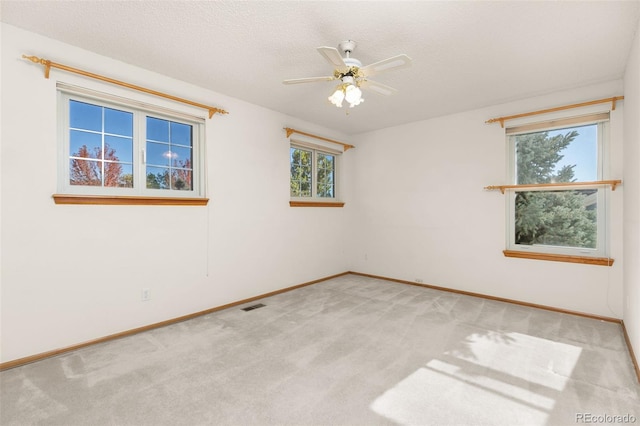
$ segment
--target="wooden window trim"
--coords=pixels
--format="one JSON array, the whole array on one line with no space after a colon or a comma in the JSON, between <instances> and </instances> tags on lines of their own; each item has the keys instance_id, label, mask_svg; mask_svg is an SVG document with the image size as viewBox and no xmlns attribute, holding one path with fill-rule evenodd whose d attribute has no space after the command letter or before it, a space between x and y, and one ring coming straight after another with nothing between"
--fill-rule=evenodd
<instances>
[{"instance_id":1,"label":"wooden window trim","mask_svg":"<svg viewBox=\"0 0 640 426\"><path fill-rule=\"evenodd\" d=\"M115 196L93 195L59 194L52 194L55 204L93 205L162 205L185 206L207 206L209 198L165 197L131 196Z\"/></svg>"},{"instance_id":2,"label":"wooden window trim","mask_svg":"<svg viewBox=\"0 0 640 426\"><path fill-rule=\"evenodd\" d=\"M312 201L290 201L290 207L343 207L345 203L343 202L332 202Z\"/></svg>"},{"instance_id":3,"label":"wooden window trim","mask_svg":"<svg viewBox=\"0 0 640 426\"><path fill-rule=\"evenodd\" d=\"M610 258L597 257L579 256L559 254L555 254L532 252L528 252L509 250L502 250L505 257L552 261L595 265L604 266L612 266L615 260Z\"/></svg>"}]
</instances>

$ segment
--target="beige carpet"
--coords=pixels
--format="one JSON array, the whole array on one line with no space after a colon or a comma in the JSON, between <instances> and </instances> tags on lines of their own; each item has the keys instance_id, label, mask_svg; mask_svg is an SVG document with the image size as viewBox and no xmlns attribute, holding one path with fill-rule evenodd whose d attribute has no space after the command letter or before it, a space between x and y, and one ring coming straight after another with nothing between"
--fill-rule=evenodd
<instances>
[{"instance_id":1,"label":"beige carpet","mask_svg":"<svg viewBox=\"0 0 640 426\"><path fill-rule=\"evenodd\" d=\"M640 390L619 324L606 322L352 275L347 275L258 301L266 306L246 312L236 307L178 324L79 350L1 373L1 425L373 425L382 424L425 425L560 425L579 424L590 417L612 420L634 419L640 424Z\"/></svg>"}]
</instances>

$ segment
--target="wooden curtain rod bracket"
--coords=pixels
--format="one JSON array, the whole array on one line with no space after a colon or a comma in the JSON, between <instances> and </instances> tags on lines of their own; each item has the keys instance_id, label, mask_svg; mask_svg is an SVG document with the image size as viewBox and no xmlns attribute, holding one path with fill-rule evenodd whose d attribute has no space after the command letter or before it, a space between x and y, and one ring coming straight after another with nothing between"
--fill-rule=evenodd
<instances>
[{"instance_id":1,"label":"wooden curtain rod bracket","mask_svg":"<svg viewBox=\"0 0 640 426\"><path fill-rule=\"evenodd\" d=\"M207 111L209 111L209 118L212 118L215 113L218 113L224 115L224 114L228 114L228 112L222 109L216 108L211 108Z\"/></svg>"},{"instance_id":2,"label":"wooden curtain rod bracket","mask_svg":"<svg viewBox=\"0 0 640 426\"><path fill-rule=\"evenodd\" d=\"M34 63L43 65L44 67L44 73L45 79L49 79L51 66L51 61L40 58L36 56L32 56L24 55L23 53L22 58L26 59Z\"/></svg>"},{"instance_id":3,"label":"wooden curtain rod bracket","mask_svg":"<svg viewBox=\"0 0 640 426\"><path fill-rule=\"evenodd\" d=\"M315 135L301 131L291 128L285 127L284 129L286 132L286 137L289 138L291 134L296 133L314 138L328 142L338 144L343 146L345 151L352 148L355 148L355 146L341 142Z\"/></svg>"},{"instance_id":4,"label":"wooden curtain rod bracket","mask_svg":"<svg viewBox=\"0 0 640 426\"><path fill-rule=\"evenodd\" d=\"M500 190L501 193L504 194L505 188L504 186L488 186L484 187L484 189L489 191L492 190Z\"/></svg>"},{"instance_id":5,"label":"wooden curtain rod bracket","mask_svg":"<svg viewBox=\"0 0 640 426\"><path fill-rule=\"evenodd\" d=\"M512 185L497 185L484 187L485 190L499 190L503 195L506 189L519 189L524 190L528 189L549 188L560 188L571 187L588 186L607 185L611 186L611 190L614 191L618 185L622 184L622 180L601 180L603 181L581 182L553 183L534 184Z\"/></svg>"},{"instance_id":6,"label":"wooden curtain rod bracket","mask_svg":"<svg viewBox=\"0 0 640 426\"><path fill-rule=\"evenodd\" d=\"M229 114L223 109L202 104L178 97L153 90L114 79L57 63L35 56L29 56L23 54L22 58L26 59L36 64L40 64L44 66L44 75L47 80L49 77L51 68L56 68L88 77L142 92L167 99L197 107L207 110L211 119L215 113L224 114Z\"/></svg>"},{"instance_id":7,"label":"wooden curtain rod bracket","mask_svg":"<svg viewBox=\"0 0 640 426\"><path fill-rule=\"evenodd\" d=\"M530 112L508 116L493 118L486 121L485 123L488 124L499 122L502 128L504 128L504 122L509 120L548 113L570 109L593 105L603 103L607 103L611 102L612 106L612 110L615 110L617 101L624 100L624 96L617 96L614 97L579 103Z\"/></svg>"},{"instance_id":8,"label":"wooden curtain rod bracket","mask_svg":"<svg viewBox=\"0 0 640 426\"><path fill-rule=\"evenodd\" d=\"M499 122L502 129L504 126L505 118L500 117L498 118L494 118L490 119L485 122L487 124L491 124L497 122Z\"/></svg>"}]
</instances>

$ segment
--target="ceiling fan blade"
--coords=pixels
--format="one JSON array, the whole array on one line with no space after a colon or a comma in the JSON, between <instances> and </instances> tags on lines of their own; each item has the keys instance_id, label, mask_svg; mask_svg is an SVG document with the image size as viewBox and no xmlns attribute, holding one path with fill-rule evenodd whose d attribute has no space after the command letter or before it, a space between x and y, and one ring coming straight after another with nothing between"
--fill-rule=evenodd
<instances>
[{"instance_id":1,"label":"ceiling fan blade","mask_svg":"<svg viewBox=\"0 0 640 426\"><path fill-rule=\"evenodd\" d=\"M308 83L326 81L331 81L335 79L335 77L331 76L326 76L322 77L314 77L306 78L292 79L288 79L283 81L283 84L289 84Z\"/></svg>"},{"instance_id":2,"label":"ceiling fan blade","mask_svg":"<svg viewBox=\"0 0 640 426\"><path fill-rule=\"evenodd\" d=\"M347 67L340 53L336 48L323 46L317 48L318 52L335 68L345 68Z\"/></svg>"},{"instance_id":3,"label":"ceiling fan blade","mask_svg":"<svg viewBox=\"0 0 640 426\"><path fill-rule=\"evenodd\" d=\"M360 83L360 87L377 93L383 95L391 95L397 92L397 90L391 87L375 81L370 80L366 80Z\"/></svg>"},{"instance_id":4,"label":"ceiling fan blade","mask_svg":"<svg viewBox=\"0 0 640 426\"><path fill-rule=\"evenodd\" d=\"M404 54L401 54L360 68L360 70L365 76L369 76L396 69L406 68L411 66L412 62L411 58Z\"/></svg>"}]
</instances>

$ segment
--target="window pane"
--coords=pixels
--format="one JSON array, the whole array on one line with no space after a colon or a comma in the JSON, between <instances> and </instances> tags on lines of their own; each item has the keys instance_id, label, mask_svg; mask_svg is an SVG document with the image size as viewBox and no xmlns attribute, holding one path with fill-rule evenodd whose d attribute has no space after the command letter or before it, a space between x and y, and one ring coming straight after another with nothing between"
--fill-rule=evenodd
<instances>
[{"instance_id":1,"label":"window pane","mask_svg":"<svg viewBox=\"0 0 640 426\"><path fill-rule=\"evenodd\" d=\"M192 168L192 149L190 148L171 145L171 149L169 155L171 160L171 164L173 167L188 168L188 169Z\"/></svg>"},{"instance_id":2,"label":"window pane","mask_svg":"<svg viewBox=\"0 0 640 426\"><path fill-rule=\"evenodd\" d=\"M73 185L102 186L102 161L94 160L70 159L70 178L69 183Z\"/></svg>"},{"instance_id":3,"label":"window pane","mask_svg":"<svg viewBox=\"0 0 640 426\"><path fill-rule=\"evenodd\" d=\"M295 197L296 197L300 196L301 192L300 182L296 181L291 181L290 186L290 196Z\"/></svg>"},{"instance_id":4,"label":"window pane","mask_svg":"<svg viewBox=\"0 0 640 426\"><path fill-rule=\"evenodd\" d=\"M102 135L99 133L93 133L75 130L70 130L70 157L95 158L102 158Z\"/></svg>"},{"instance_id":5,"label":"window pane","mask_svg":"<svg viewBox=\"0 0 640 426\"><path fill-rule=\"evenodd\" d=\"M146 187L150 189L170 189L170 175L169 168L161 167L147 167L146 182Z\"/></svg>"},{"instance_id":6,"label":"window pane","mask_svg":"<svg viewBox=\"0 0 640 426\"><path fill-rule=\"evenodd\" d=\"M586 190L549 191L533 191L517 192L515 202L515 244L530 245L545 245L584 248L596 248L597 238L597 189L588 189Z\"/></svg>"},{"instance_id":7,"label":"window pane","mask_svg":"<svg viewBox=\"0 0 640 426\"><path fill-rule=\"evenodd\" d=\"M300 182L300 192L299 196L304 197L310 197L312 196L311 191L311 186L310 182L306 182L302 181L304 182Z\"/></svg>"},{"instance_id":8,"label":"window pane","mask_svg":"<svg viewBox=\"0 0 640 426\"><path fill-rule=\"evenodd\" d=\"M106 135L105 138L105 159L109 160L118 161L129 163L133 163L133 140L130 138L111 136Z\"/></svg>"},{"instance_id":9,"label":"window pane","mask_svg":"<svg viewBox=\"0 0 640 426\"><path fill-rule=\"evenodd\" d=\"M173 122L170 123L171 141L172 144L178 144L186 146L192 146L192 126L185 124Z\"/></svg>"},{"instance_id":10,"label":"window pane","mask_svg":"<svg viewBox=\"0 0 640 426\"><path fill-rule=\"evenodd\" d=\"M81 102L71 100L69 105L70 121L70 127L72 128L96 131L101 132L102 130L102 107Z\"/></svg>"},{"instance_id":11,"label":"window pane","mask_svg":"<svg viewBox=\"0 0 640 426\"><path fill-rule=\"evenodd\" d=\"M172 153L170 147L170 145L150 142L147 142L147 147L146 160L147 164L154 165L162 165L169 166L171 161Z\"/></svg>"},{"instance_id":12,"label":"window pane","mask_svg":"<svg viewBox=\"0 0 640 426\"><path fill-rule=\"evenodd\" d=\"M115 162L105 162L104 167L105 172L104 175L104 186L109 187L133 187L133 166L130 164L126 164Z\"/></svg>"},{"instance_id":13,"label":"window pane","mask_svg":"<svg viewBox=\"0 0 640 426\"><path fill-rule=\"evenodd\" d=\"M332 198L335 196L334 191L335 186L334 181L335 156L333 155L318 152L317 155L317 197Z\"/></svg>"},{"instance_id":14,"label":"window pane","mask_svg":"<svg viewBox=\"0 0 640 426\"><path fill-rule=\"evenodd\" d=\"M312 159L312 151L291 147L290 150L290 195L293 197L311 197Z\"/></svg>"},{"instance_id":15,"label":"window pane","mask_svg":"<svg viewBox=\"0 0 640 426\"><path fill-rule=\"evenodd\" d=\"M147 121L146 136L147 140L150 140L162 142L169 142L169 121L155 118L151 117L147 117Z\"/></svg>"},{"instance_id":16,"label":"window pane","mask_svg":"<svg viewBox=\"0 0 640 426\"><path fill-rule=\"evenodd\" d=\"M555 183L574 182L578 181L585 182L598 180L597 124L540 132L513 136L516 147L516 184Z\"/></svg>"},{"instance_id":17,"label":"window pane","mask_svg":"<svg viewBox=\"0 0 640 426\"><path fill-rule=\"evenodd\" d=\"M171 178L171 188L177 190L187 190L189 191L193 189L192 182L192 173L190 170L182 169L172 169Z\"/></svg>"},{"instance_id":18,"label":"window pane","mask_svg":"<svg viewBox=\"0 0 640 426\"><path fill-rule=\"evenodd\" d=\"M108 108L104 108L105 120L105 133L108 133L116 135L132 137L133 135L133 114L128 112Z\"/></svg>"},{"instance_id":19,"label":"window pane","mask_svg":"<svg viewBox=\"0 0 640 426\"><path fill-rule=\"evenodd\" d=\"M170 166L184 168L192 168L192 152L191 148L177 147L166 144L147 142L147 164L154 165Z\"/></svg>"}]
</instances>

